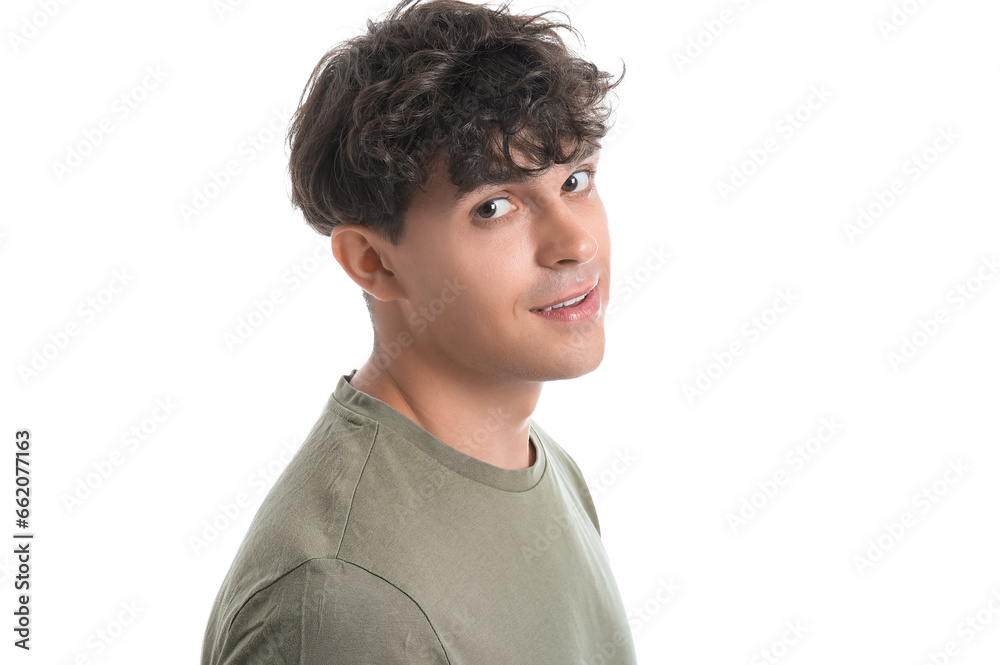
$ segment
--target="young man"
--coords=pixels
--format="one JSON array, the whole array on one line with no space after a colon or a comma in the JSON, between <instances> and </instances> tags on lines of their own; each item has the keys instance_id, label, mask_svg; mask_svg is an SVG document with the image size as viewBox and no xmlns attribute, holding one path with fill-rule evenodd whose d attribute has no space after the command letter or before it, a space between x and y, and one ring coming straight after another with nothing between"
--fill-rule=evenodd
<instances>
[{"instance_id":1,"label":"young man","mask_svg":"<svg viewBox=\"0 0 1000 665\"><path fill-rule=\"evenodd\" d=\"M317 231L330 235L335 260L364 291L374 329L374 352L361 368L341 377L313 429L261 505L215 600L204 639L203 665L271 664L633 664L635 653L624 608L600 535L598 517L585 481L573 459L531 417L544 382L589 374L603 360L611 249L606 213L594 183L600 143L609 129L606 97L618 81L568 51L556 29L574 29L562 23L454 0L403 1L385 19L326 55L314 70L289 133L294 202ZM598 406L584 403L569 417L590 418Z\"/></svg>"}]
</instances>

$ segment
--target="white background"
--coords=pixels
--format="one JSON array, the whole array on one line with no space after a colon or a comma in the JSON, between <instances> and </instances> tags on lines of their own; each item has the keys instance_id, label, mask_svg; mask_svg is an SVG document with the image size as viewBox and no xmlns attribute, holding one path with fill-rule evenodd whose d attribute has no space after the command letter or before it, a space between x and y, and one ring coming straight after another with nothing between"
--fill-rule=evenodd
<instances>
[{"instance_id":1,"label":"white background","mask_svg":"<svg viewBox=\"0 0 1000 665\"><path fill-rule=\"evenodd\" d=\"M1000 581L1000 455L998 451L1000 280L988 266L1000 253L997 209L1000 5L985 0L909 3L893 27L891 1L722 0L656 4L638 0L583 0L563 5L586 39L585 54L608 72L628 67L597 182L610 217L616 286L604 363L590 375L546 386L534 418L574 456L593 486L605 543L630 617L640 663L764 663L763 648L781 663L926 662L997 663L1000 649ZM357 289L287 200L285 122L319 56L387 8L385 2L244 2L222 15L213 3L68 2L47 18L35 1L11 0L2 13L3 187L0 245L4 491L0 499L3 662L197 663L210 606L251 518L289 452L300 444L341 375L361 366L371 348L370 323ZM32 430L32 651L24 654L13 643L13 432ZM277 288L285 298L242 344L230 349L224 339ZM808 459L787 457L816 434L824 417L840 426ZM903 188L872 222L849 233L861 206L878 212L895 178ZM197 552L190 542L211 522L230 523ZM223 188L207 187L231 159L241 168ZM207 189L212 199L186 221L180 210ZM222 508L242 492L251 503L230 521ZM55 165L83 144L80 164L60 176ZM124 602L140 614L119 632L115 626ZM153 422L157 399L176 405L168 419ZM146 428L143 440L127 445L121 437L133 427ZM106 118L113 124L94 147L85 144ZM87 482L99 485L75 505L66 503ZM794 304L769 312L781 289ZM665 265L650 261L654 249L671 254ZM93 316L86 300L109 297ZM732 342L742 343L741 356L724 357ZM97 650L99 630L116 636ZM903 358L904 337L919 344ZM979 613L980 631L962 623ZM913 500L927 487L936 501ZM718 183L740 184L723 197ZM123 93L134 105L123 118Z\"/></svg>"}]
</instances>

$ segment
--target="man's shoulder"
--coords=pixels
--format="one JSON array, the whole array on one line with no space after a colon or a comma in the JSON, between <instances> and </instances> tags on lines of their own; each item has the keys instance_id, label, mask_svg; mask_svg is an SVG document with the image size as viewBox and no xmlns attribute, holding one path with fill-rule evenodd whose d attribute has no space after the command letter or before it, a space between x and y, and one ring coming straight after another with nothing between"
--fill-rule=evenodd
<instances>
[{"instance_id":1,"label":"man's shoulder","mask_svg":"<svg viewBox=\"0 0 1000 665\"><path fill-rule=\"evenodd\" d=\"M268 492L253 519L217 595L204 637L203 665L290 662L313 662L308 654L326 654L359 648L358 660L347 657L348 662L405 662L411 657L420 662L439 663L435 649L441 647L421 608L402 591L383 578L339 556L362 476L376 450L376 441L385 434L376 420L346 408L331 395L312 429ZM384 654L385 661L366 661L367 654Z\"/></svg>"},{"instance_id":2,"label":"man's shoulder","mask_svg":"<svg viewBox=\"0 0 1000 665\"><path fill-rule=\"evenodd\" d=\"M331 398L305 440L269 490L253 519L236 558L237 562L247 559L259 566L273 561L272 576L273 580L310 558L336 557L357 486L375 442L379 423L343 408Z\"/></svg>"},{"instance_id":3,"label":"man's shoulder","mask_svg":"<svg viewBox=\"0 0 1000 665\"><path fill-rule=\"evenodd\" d=\"M313 560L333 559L337 557L356 488L375 440L378 424L339 405L331 396L306 438L266 494L251 522L218 592L212 611L212 620L226 623L220 629L225 630L236 614L253 596L268 588L280 589L308 569L301 566Z\"/></svg>"}]
</instances>

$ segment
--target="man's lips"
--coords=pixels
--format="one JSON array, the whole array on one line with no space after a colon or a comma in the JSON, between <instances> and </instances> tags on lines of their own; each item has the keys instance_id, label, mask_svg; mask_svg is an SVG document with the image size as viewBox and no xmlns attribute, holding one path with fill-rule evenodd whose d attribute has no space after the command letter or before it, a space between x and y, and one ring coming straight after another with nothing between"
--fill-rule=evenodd
<instances>
[{"instance_id":1,"label":"man's lips","mask_svg":"<svg viewBox=\"0 0 1000 665\"><path fill-rule=\"evenodd\" d=\"M548 304L531 310L533 312L537 312L581 297L589 293L596 287L598 282L596 280L592 286L584 290L577 289L576 291L567 293L559 297Z\"/></svg>"}]
</instances>

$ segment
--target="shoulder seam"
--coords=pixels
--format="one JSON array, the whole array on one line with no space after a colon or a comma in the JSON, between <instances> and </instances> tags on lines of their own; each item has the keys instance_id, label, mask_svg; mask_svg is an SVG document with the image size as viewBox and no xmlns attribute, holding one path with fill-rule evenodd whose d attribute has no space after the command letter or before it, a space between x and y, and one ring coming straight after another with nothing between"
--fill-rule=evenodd
<instances>
[{"instance_id":1,"label":"shoulder seam","mask_svg":"<svg viewBox=\"0 0 1000 665\"><path fill-rule=\"evenodd\" d=\"M300 562L270 582L251 593L244 602L236 611L226 627L226 635L231 629L233 624L241 611L256 595L280 581L286 576L308 562L318 558L326 558L324 557L311 557ZM379 422L373 421L375 424L375 430L366 460L359 475L353 492L347 517L344 522L345 526L345 531L350 518L350 513L353 508L354 498L362 476L373 451L377 439ZM357 425L364 426L365 422L354 422L349 418L342 414L335 414ZM343 542L344 533L342 533L340 542L337 547L337 553L338 555ZM348 413L354 414L354 412L347 409Z\"/></svg>"},{"instance_id":2,"label":"shoulder seam","mask_svg":"<svg viewBox=\"0 0 1000 665\"><path fill-rule=\"evenodd\" d=\"M373 434L368 454L357 479L350 501L347 515L344 521L344 530L341 535L341 539L337 546L335 558L339 558L339 554L342 546L351 517L357 491L375 447L377 443L380 425L379 421L373 421L375 424L375 430Z\"/></svg>"}]
</instances>

